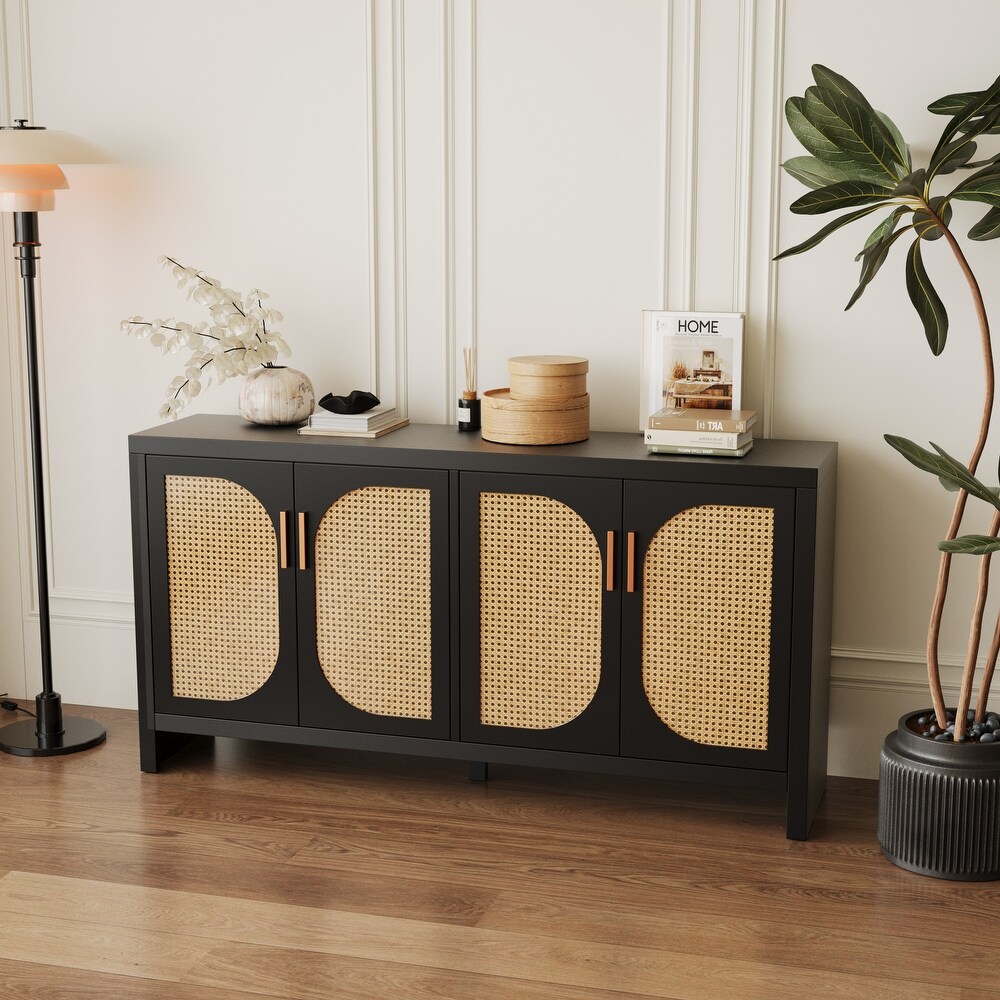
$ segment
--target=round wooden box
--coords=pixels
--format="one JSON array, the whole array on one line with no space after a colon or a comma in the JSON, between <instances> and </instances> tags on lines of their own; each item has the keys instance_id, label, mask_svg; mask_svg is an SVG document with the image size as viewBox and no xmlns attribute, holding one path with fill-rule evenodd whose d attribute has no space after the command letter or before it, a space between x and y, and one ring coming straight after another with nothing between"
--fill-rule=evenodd
<instances>
[{"instance_id":1,"label":"round wooden box","mask_svg":"<svg viewBox=\"0 0 1000 1000\"><path fill-rule=\"evenodd\" d=\"M585 394L569 399L548 400L542 399L521 400L512 398L509 388L486 390L482 397L481 432L483 439L498 443L525 445L547 445L571 443L586 440L589 436L589 395Z\"/></svg>"},{"instance_id":2,"label":"round wooden box","mask_svg":"<svg viewBox=\"0 0 1000 1000\"><path fill-rule=\"evenodd\" d=\"M570 356L541 355L510 358L508 364L510 376L510 398L517 400L543 399L562 400L584 396L587 392L587 373L590 365L586 358Z\"/></svg>"}]
</instances>

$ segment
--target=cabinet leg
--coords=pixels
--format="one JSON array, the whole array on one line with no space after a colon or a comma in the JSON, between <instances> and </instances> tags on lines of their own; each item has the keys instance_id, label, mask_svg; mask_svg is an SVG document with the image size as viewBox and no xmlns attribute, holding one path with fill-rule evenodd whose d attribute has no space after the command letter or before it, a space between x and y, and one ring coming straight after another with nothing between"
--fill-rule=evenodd
<instances>
[{"instance_id":1,"label":"cabinet leg","mask_svg":"<svg viewBox=\"0 0 1000 1000\"><path fill-rule=\"evenodd\" d=\"M140 728L139 734L140 740L140 767L143 772L156 773L167 759L195 739L194 735L166 732L160 732L150 729Z\"/></svg>"},{"instance_id":2,"label":"cabinet leg","mask_svg":"<svg viewBox=\"0 0 1000 1000\"><path fill-rule=\"evenodd\" d=\"M486 782L488 778L488 763L484 762L472 761L469 765L469 780L473 782Z\"/></svg>"},{"instance_id":3,"label":"cabinet leg","mask_svg":"<svg viewBox=\"0 0 1000 1000\"><path fill-rule=\"evenodd\" d=\"M794 840L806 840L824 793L826 783L824 774L809 782L802 781L790 784L787 797L786 814L786 838Z\"/></svg>"}]
</instances>

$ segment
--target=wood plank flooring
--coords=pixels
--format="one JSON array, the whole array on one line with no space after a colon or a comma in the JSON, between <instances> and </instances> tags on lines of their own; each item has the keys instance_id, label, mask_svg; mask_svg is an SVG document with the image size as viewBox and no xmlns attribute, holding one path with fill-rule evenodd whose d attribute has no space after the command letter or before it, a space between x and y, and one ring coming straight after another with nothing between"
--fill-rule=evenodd
<instances>
[{"instance_id":1,"label":"wood plank flooring","mask_svg":"<svg viewBox=\"0 0 1000 1000\"><path fill-rule=\"evenodd\" d=\"M946 883L905 873L881 859L874 837L876 784L833 778L809 842L786 841L781 795L494 766L487 784L468 783L465 764L218 739L199 741L174 758L160 775L140 774L134 712L81 709L109 726L107 745L65 758L0 757L0 994L3 1000L322 998L416 1000L759 1000L894 1000L924 995L1000 1000L1000 886Z\"/></svg>"}]
</instances>

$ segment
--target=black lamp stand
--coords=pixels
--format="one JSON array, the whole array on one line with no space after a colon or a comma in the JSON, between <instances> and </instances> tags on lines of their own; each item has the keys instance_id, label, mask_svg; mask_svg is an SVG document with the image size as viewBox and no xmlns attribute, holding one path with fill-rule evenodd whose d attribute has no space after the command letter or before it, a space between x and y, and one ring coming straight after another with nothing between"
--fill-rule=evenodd
<instances>
[{"instance_id":1,"label":"black lamp stand","mask_svg":"<svg viewBox=\"0 0 1000 1000\"><path fill-rule=\"evenodd\" d=\"M23 287L31 440L38 597L43 691L36 696L36 718L18 721L0 729L0 751L21 756L43 756L64 755L96 746L106 739L106 729L93 719L63 716L61 696L53 690L43 472L38 368L35 293L36 264L39 246L37 212L15 212L15 243Z\"/></svg>"}]
</instances>

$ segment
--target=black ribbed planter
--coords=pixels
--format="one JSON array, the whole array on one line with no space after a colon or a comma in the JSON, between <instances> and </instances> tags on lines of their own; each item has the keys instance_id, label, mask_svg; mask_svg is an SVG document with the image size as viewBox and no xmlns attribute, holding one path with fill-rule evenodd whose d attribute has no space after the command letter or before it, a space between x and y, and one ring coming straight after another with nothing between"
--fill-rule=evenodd
<instances>
[{"instance_id":1,"label":"black ribbed planter","mask_svg":"<svg viewBox=\"0 0 1000 1000\"><path fill-rule=\"evenodd\" d=\"M917 734L908 724L928 711L902 716L896 731L886 736L880 763L878 838L883 852L895 865L922 874L950 880L983 881L1000 879L1000 744L939 742Z\"/></svg>"}]
</instances>

